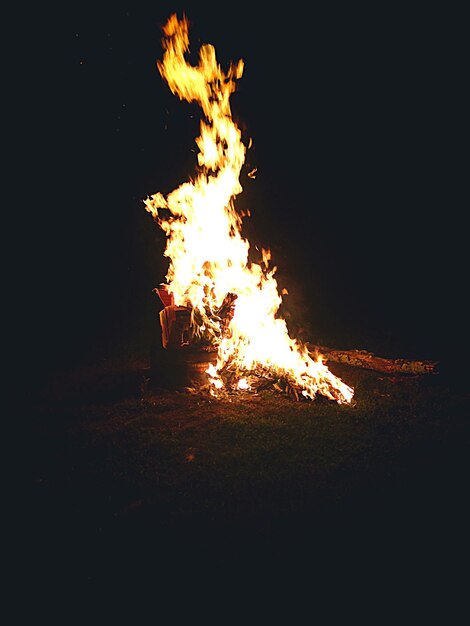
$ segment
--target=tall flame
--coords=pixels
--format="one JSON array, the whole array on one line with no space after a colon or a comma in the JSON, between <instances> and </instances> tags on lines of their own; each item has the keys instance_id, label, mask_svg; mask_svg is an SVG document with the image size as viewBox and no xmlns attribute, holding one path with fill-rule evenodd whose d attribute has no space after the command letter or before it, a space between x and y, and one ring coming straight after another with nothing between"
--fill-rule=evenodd
<instances>
[{"instance_id":1,"label":"tall flame","mask_svg":"<svg viewBox=\"0 0 470 626\"><path fill-rule=\"evenodd\" d=\"M237 388L246 389L250 387L246 377L251 373L274 375L281 378L312 400L319 393L341 404L350 402L355 392L328 369L320 355L312 356L304 344L290 337L285 320L277 315L282 300L274 274L277 268L270 268L270 252L263 249L261 263L249 261L250 243L241 236L242 217L235 209L234 198L243 191L239 180L246 153L240 130L232 119L230 97L243 73L243 61L230 65L227 74L222 71L216 59L215 48L209 44L201 45L198 66L193 66L185 60L189 49L189 23L185 15L181 20L173 13L163 28L163 61L157 61L157 68L173 93L183 100L199 103L204 115L200 122L200 136L195 139L199 150L196 179L184 183L165 197L159 192L144 201L147 208L167 235L165 254L170 260L167 276L167 291L172 294L176 305L189 307L192 312L192 326L196 335L207 338L218 349L217 362L208 369L209 378L215 389L223 388L228 375L237 374ZM222 315L220 311L228 309L231 315Z\"/></svg>"}]
</instances>

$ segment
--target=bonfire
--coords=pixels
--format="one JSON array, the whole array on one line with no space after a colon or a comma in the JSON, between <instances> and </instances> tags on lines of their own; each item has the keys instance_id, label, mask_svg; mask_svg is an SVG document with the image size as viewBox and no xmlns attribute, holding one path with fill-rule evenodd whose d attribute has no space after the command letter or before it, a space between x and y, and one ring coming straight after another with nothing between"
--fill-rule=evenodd
<instances>
[{"instance_id":1,"label":"bonfire","mask_svg":"<svg viewBox=\"0 0 470 626\"><path fill-rule=\"evenodd\" d=\"M164 284L158 290L166 305L160 316L165 348L173 341L172 329L178 328L176 349L195 343L212 346L218 356L207 368L207 380L214 396L227 389L248 391L261 380L272 382L282 389L294 390L299 397L314 400L318 393L340 404L351 403L354 390L330 371L322 354L290 335L286 322L278 313L286 291L279 290L270 250L261 249L258 260L253 260L249 241L242 234L243 216L234 203L242 190L240 175L251 140L245 145L239 128L232 118L230 98L243 74L243 60L231 64L225 73L218 64L214 46L206 43L200 47L197 66L189 63L189 20L184 16L180 19L173 13L163 27L163 58L157 61L157 68L173 94L181 100L197 103L201 107L200 134L195 140L198 150L194 176L167 195L157 192L145 200L145 205L167 237L165 255L170 261Z\"/></svg>"}]
</instances>

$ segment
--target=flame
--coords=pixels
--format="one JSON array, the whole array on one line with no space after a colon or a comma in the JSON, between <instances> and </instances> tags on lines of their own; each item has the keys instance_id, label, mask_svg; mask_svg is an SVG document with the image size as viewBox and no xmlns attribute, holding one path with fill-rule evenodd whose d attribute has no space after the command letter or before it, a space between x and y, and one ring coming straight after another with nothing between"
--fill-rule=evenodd
<instances>
[{"instance_id":1,"label":"flame","mask_svg":"<svg viewBox=\"0 0 470 626\"><path fill-rule=\"evenodd\" d=\"M242 216L236 211L234 200L242 191L240 175L245 159L246 147L242 141L241 131L232 119L230 97L243 73L243 60L231 65L225 74L217 62L215 48L209 44L201 45L198 65L194 66L187 62L186 56L189 51L189 23L185 15L181 20L173 13L163 28L163 60L157 62L158 70L172 91L179 99L198 103L204 115L200 122L200 136L196 138L198 165L196 178L184 183L165 197L159 192L146 199L145 205L167 236L165 255L170 261L166 278L168 291L172 294L176 305L189 307L192 312L192 327L196 336L206 339L218 349L217 364L208 366L207 375L215 390L224 388L226 378L237 378L233 388L250 389L246 376L252 373L283 379L306 397L312 400L319 393L339 403L350 403L354 391L330 371L319 354L313 357L302 343L290 337L285 320L277 315L282 301L275 277L276 267L270 267L271 253L263 249L261 263L249 261L250 243L241 236Z\"/></svg>"}]
</instances>

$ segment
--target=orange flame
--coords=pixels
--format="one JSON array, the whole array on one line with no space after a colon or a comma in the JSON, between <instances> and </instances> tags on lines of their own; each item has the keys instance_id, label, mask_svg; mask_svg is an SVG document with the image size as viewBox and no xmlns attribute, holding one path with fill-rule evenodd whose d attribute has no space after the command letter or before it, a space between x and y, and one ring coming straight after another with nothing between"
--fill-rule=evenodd
<instances>
[{"instance_id":1,"label":"orange flame","mask_svg":"<svg viewBox=\"0 0 470 626\"><path fill-rule=\"evenodd\" d=\"M173 93L183 100L199 103L205 117L200 121L200 136L195 139L199 150L197 177L174 190L165 198L159 191L145 201L146 208L154 217L167 236L165 254L170 260L167 276L167 289L173 296L175 305L191 308L193 332L198 336L207 338L218 350L217 363L208 367L207 374L215 390L224 387L224 373L237 373L236 389L250 389L246 376L251 373L266 374L283 379L302 393L304 397L312 399L319 393L341 404L351 402L354 391L328 369L320 355L313 357L302 343L290 338L285 320L277 315L282 299L274 276L276 269L269 266L271 256L269 250L263 250L261 264L249 262L250 243L241 236L242 217L235 209L234 198L243 191L239 179L245 159L246 148L242 141L241 133L231 116L230 97L243 73L243 60L231 65L225 74L217 63L214 46L207 44L201 45L197 67L185 61L189 48L189 22L185 16L180 20L173 13L163 28L163 61L157 61L157 68ZM231 315L220 315L223 308Z\"/></svg>"}]
</instances>

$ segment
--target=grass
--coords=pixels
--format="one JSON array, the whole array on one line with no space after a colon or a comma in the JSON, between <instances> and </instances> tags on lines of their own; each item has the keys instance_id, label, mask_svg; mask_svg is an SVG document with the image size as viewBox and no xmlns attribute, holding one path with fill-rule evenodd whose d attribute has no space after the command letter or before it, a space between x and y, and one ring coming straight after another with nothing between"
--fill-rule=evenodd
<instances>
[{"instance_id":1,"label":"grass","mask_svg":"<svg viewBox=\"0 0 470 626\"><path fill-rule=\"evenodd\" d=\"M28 469L28 493L25 516L31 541L43 556L71 554L75 571L86 571L87 581L122 572L115 555L134 564L159 562L166 570L179 571L183 562L217 562L217 566L244 567L256 557L258 565L280 563L297 570L299 562L311 558L324 563L361 547L361 559L387 549L388 559L419 547L421 556L440 550L437 535L451 542L461 541L466 518L466 478L468 474L468 393L461 381L447 375L403 376L395 378L367 370L331 364L331 369L356 390L353 404L341 406L320 396L314 401L297 401L274 391L229 396L221 401L194 391L160 388L143 362L77 369L45 384L29 409L32 438Z\"/></svg>"}]
</instances>

